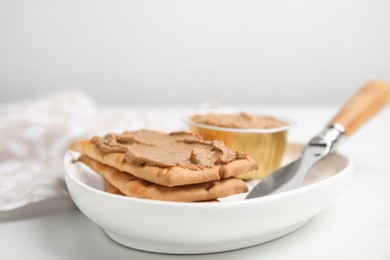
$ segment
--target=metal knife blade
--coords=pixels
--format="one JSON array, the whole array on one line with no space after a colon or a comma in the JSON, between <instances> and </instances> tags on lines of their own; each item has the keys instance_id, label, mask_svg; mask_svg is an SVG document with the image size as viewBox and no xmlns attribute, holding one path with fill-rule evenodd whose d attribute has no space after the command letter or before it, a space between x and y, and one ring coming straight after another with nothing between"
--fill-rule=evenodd
<instances>
[{"instance_id":1,"label":"metal knife blade","mask_svg":"<svg viewBox=\"0 0 390 260\"><path fill-rule=\"evenodd\" d=\"M248 194L247 199L263 196L268 194L287 190L300 187L304 178L311 168L320 160L330 153L334 151L340 140L345 136L349 136L365 123L390 102L390 88L388 83L382 80L374 80L369 82L358 91L339 111L336 115L325 128L325 129L312 139L306 147L300 160L298 160L278 170L267 178L263 180Z\"/></svg>"},{"instance_id":2,"label":"metal knife blade","mask_svg":"<svg viewBox=\"0 0 390 260\"><path fill-rule=\"evenodd\" d=\"M323 158L335 150L336 145L343 136L344 132L342 126L334 125L329 125L319 134L313 138L311 140L306 146L302 155L302 157L279 169L267 177L261 180L249 193L245 199L250 199L297 188L301 185L305 177L312 167Z\"/></svg>"},{"instance_id":3,"label":"metal knife blade","mask_svg":"<svg viewBox=\"0 0 390 260\"><path fill-rule=\"evenodd\" d=\"M270 194L280 188L290 180L294 175L297 171L299 166L302 160L298 159L289 164L277 170L273 173L267 177L261 180L259 184L254 187L247 196L246 199L249 199L264 196Z\"/></svg>"}]
</instances>

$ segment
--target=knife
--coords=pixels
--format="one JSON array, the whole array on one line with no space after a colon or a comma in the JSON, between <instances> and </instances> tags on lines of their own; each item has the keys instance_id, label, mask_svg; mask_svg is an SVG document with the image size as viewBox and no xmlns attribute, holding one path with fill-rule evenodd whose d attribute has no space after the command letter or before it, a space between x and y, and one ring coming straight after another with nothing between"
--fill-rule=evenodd
<instances>
[{"instance_id":1,"label":"knife","mask_svg":"<svg viewBox=\"0 0 390 260\"><path fill-rule=\"evenodd\" d=\"M271 194L282 192L300 187L305 177L312 167L322 159L335 151L338 145L347 137L348 137L386 105L390 99L390 87L387 82L380 80L374 80L369 82L358 91L342 108L324 129L318 134L312 138L306 146L300 158L283 167L278 169L267 177L262 179L249 193L245 199L250 199L260 197Z\"/></svg>"}]
</instances>

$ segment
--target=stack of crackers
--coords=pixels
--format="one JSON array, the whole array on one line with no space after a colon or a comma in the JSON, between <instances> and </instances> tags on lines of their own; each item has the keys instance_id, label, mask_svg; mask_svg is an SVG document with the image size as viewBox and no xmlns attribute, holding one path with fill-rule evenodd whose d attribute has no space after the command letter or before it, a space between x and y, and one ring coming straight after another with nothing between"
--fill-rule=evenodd
<instances>
[{"instance_id":1,"label":"stack of crackers","mask_svg":"<svg viewBox=\"0 0 390 260\"><path fill-rule=\"evenodd\" d=\"M140 130L118 134L111 133L102 137L96 136L89 140L80 140L73 143L70 149L81 154L78 160L92 169L104 179L106 192L139 198L169 201L194 202L211 201L224 197L248 191L245 182L235 176L258 169L257 163L245 153L229 150L221 141L204 141L199 136L185 132L166 133L148 130Z\"/></svg>"}]
</instances>

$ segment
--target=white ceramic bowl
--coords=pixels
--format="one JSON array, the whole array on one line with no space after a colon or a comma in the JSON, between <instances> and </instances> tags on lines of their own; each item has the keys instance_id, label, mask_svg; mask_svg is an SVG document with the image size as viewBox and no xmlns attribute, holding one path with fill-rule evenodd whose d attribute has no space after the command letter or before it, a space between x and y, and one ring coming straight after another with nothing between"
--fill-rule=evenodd
<instances>
[{"instance_id":1,"label":"white ceramic bowl","mask_svg":"<svg viewBox=\"0 0 390 260\"><path fill-rule=\"evenodd\" d=\"M108 236L119 243L129 247L147 251L178 254L189 254L218 252L242 248L266 242L287 234L297 229L326 208L340 193L344 188L352 172L352 163L344 156L340 154L335 154L315 166L305 181L305 185L301 188L256 199L244 200L245 194L224 199L221 203L192 203L166 202L125 197L104 192L101 177L79 163L72 163L75 154L69 153L65 157L65 179L70 194L77 207L90 219L104 230ZM290 144L287 150L285 163L300 155L302 145ZM252 187L256 181L252 181L247 184Z\"/></svg>"}]
</instances>

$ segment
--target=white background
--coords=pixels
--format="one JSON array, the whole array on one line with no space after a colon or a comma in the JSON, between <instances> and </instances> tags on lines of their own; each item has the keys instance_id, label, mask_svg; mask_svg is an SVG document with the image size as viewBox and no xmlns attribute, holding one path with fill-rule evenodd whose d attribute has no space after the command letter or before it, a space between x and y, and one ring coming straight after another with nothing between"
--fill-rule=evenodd
<instances>
[{"instance_id":1,"label":"white background","mask_svg":"<svg viewBox=\"0 0 390 260\"><path fill-rule=\"evenodd\" d=\"M195 105L207 100L218 100L228 105L272 105L269 111L294 118L300 125L292 134L293 139L305 141L319 130L336 111L338 106L365 82L373 78L380 77L390 81L390 0L138 0L108 1L78 0L0 0L0 103L40 96L70 88L84 90L101 104L146 105L150 108L173 103L173 110L166 114L175 122L181 113L187 113L181 105ZM343 195L325 211L297 232L272 242L246 249L220 254L185 257L194 259L390 259L389 159L388 152L389 112L388 108L340 148L357 164L353 179ZM34 209L32 216L23 211L0 216L0 238L3 256L7 259L23 259L38 255L42 259L95 259L111 257L115 259L180 259L184 256L150 254L119 246L107 238L100 229L74 208L56 213L46 205ZM152 110L164 121L164 109Z\"/></svg>"},{"instance_id":2,"label":"white background","mask_svg":"<svg viewBox=\"0 0 390 260\"><path fill-rule=\"evenodd\" d=\"M120 1L66 0L57 1L42 0L0 0L0 102L28 98L69 88L83 89L101 104L195 104L209 100L218 100L226 104L340 104L368 79L380 77L390 81L390 0L332 0L322 1L300 0L127 0Z\"/></svg>"}]
</instances>

